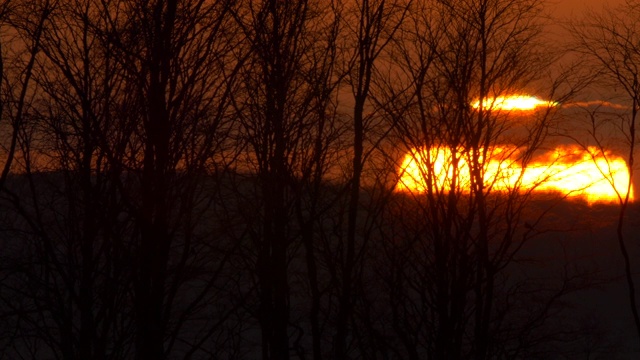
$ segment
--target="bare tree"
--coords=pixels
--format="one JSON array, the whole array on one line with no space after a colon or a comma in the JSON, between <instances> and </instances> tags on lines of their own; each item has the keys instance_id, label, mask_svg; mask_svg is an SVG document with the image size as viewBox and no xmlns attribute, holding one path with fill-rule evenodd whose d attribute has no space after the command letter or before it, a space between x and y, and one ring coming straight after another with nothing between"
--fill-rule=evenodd
<instances>
[{"instance_id":1,"label":"bare tree","mask_svg":"<svg viewBox=\"0 0 640 360\"><path fill-rule=\"evenodd\" d=\"M291 240L288 229L290 223L288 193L293 175L289 160L299 148L294 134L298 129L296 122L304 119L305 105L297 102L295 91L300 89L297 79L304 43L304 34L310 11L308 1L286 2L266 1L262 2L248 2L243 10L247 13L238 14L238 20L247 39L253 62L249 61L244 75L248 94L246 112L240 114L257 167L260 185L261 217L259 235L254 239L257 249L256 266L259 300L258 320L261 326L262 359L289 359L289 303L290 295L288 273L288 256Z\"/></svg>"},{"instance_id":2,"label":"bare tree","mask_svg":"<svg viewBox=\"0 0 640 360\"><path fill-rule=\"evenodd\" d=\"M193 256L208 246L195 241L201 237L214 244L216 240L202 223L212 205L215 186L207 185L209 181L216 182L226 165L217 162L225 157L226 136L230 130L230 95L235 85L233 79L241 61L230 57L237 42L230 34L232 2L219 2L158 0L147 3L128 1L105 5L104 13L112 27L102 36L105 43L115 47L119 64L125 72L127 83L124 91L130 94L129 113L119 119L117 127L131 130L129 141L124 149L113 149L111 157L127 170L126 183L121 185L127 209L136 223L132 259L134 269L132 275L136 324L136 352L139 359L163 358L178 344L187 348L185 356L190 357L204 345L218 329L214 326L218 320L208 323L196 338L181 339L180 331L194 332L187 328L188 320L217 287L216 279L227 259L227 253L210 253L211 259ZM184 287L197 289L179 313L178 301L184 301ZM193 271L204 265L207 272Z\"/></svg>"},{"instance_id":3,"label":"bare tree","mask_svg":"<svg viewBox=\"0 0 640 360\"><path fill-rule=\"evenodd\" d=\"M556 112L552 107L517 115L485 105L502 96L525 88L559 100L554 83L541 78L554 55L538 41L542 6L539 0L475 0L418 2L402 0L329 1L85 0L12 1L7 13L0 6L0 20L10 31L2 34L0 120L9 128L5 148L8 160L0 177L1 243L13 252L3 254L0 315L9 319L1 334L2 354L34 358L48 356L67 359L264 358L404 358L413 359L512 358L532 356L556 334L550 325L560 322L558 298L588 283L568 265L557 279L548 279L518 261L529 239L544 233L544 220L557 201L540 201L532 195L536 185L524 184L524 172L545 143ZM398 193L397 161L409 153L420 163L420 191ZM491 160L515 173L515 181L504 189L504 174L491 173ZM447 179L434 164L445 153Z\"/></svg>"},{"instance_id":4,"label":"bare tree","mask_svg":"<svg viewBox=\"0 0 640 360\"><path fill-rule=\"evenodd\" d=\"M2 7L2 22L5 32L2 37L3 51L1 63L2 75L0 108L2 119L9 121L3 127L9 130L8 144L3 146L6 156L0 180L0 188L3 193L3 198L8 196L13 202L20 199L8 189L12 171L24 171L28 163L24 162L25 139L36 97L35 88L33 80L42 46L42 38L52 12L56 6L55 2L47 1L28 3L17 1L12 3L6 2ZM7 241L2 244L8 252L3 262L3 308L6 312L3 320L13 319L16 325L10 332L8 344L4 346L3 353L13 356L22 352L39 353L46 347L53 348L61 339L52 334L42 336L41 319L31 316L34 311L38 312L39 303L36 297L33 302L23 300L20 294L39 294L34 283L41 283L37 272L31 273L29 267L23 265L20 256L29 246ZM15 220L15 212L5 208L4 218ZM22 270L27 267L27 277Z\"/></svg>"},{"instance_id":5,"label":"bare tree","mask_svg":"<svg viewBox=\"0 0 640 360\"><path fill-rule=\"evenodd\" d=\"M214 207L218 178L224 170L225 136L229 130L229 107L235 67L229 59L234 43L228 34L230 3L157 1L149 4L127 1L104 3L80 0L52 6L49 2L38 3L19 12L27 41L39 42L33 53L43 54L35 65L38 103L31 111L29 127L20 133L28 189L20 193L5 191L9 201L34 237L40 267L30 274L33 281L41 270L42 283L32 293L37 309L31 317L54 352L66 358L116 358L128 356L133 348L139 358L162 358L173 352L188 358L215 348L221 354L234 352L224 347L226 334L223 325L234 310L230 305L212 311L202 303L224 292L220 278L232 250L223 241L216 242ZM41 25L31 19L35 14L46 14Z\"/></svg>"},{"instance_id":6,"label":"bare tree","mask_svg":"<svg viewBox=\"0 0 640 360\"><path fill-rule=\"evenodd\" d=\"M34 95L37 100L21 133L21 162L28 188L14 184L7 194L15 212L24 219L20 221L14 217L12 221L25 226L14 229L20 239L26 233L32 235L23 239L39 260L19 271L31 282L25 300L36 308L28 318L54 353L64 358L118 358L126 354L130 330L126 319L128 278L122 265L127 262L124 255L123 222L117 220L120 204L116 199L117 188L110 178L115 170L106 163L104 152L100 151L97 133L110 127L109 120L113 114L112 101L119 85L109 49L98 46L90 14L96 8L80 1L56 6L46 2L35 4L35 8L22 10L21 23L28 39L38 39L40 59L34 69ZM48 14L44 29L32 28L27 14L41 11Z\"/></svg>"},{"instance_id":7,"label":"bare tree","mask_svg":"<svg viewBox=\"0 0 640 360\"><path fill-rule=\"evenodd\" d=\"M340 9L333 4L315 4L305 1L282 2L276 1L248 1L235 16L246 40L247 60L242 71L244 82L243 91L237 94L236 102L243 143L247 145L247 159L242 170L257 178L253 195L260 203L257 221L247 221L251 243L247 250L255 264L256 288L258 300L256 316L260 326L263 359L284 359L290 357L290 347L295 348L297 353L303 353L304 330L298 331L294 343L290 342L292 325L299 329L300 314L291 312L292 302L305 301L311 296L308 320L311 327L311 343L314 359L322 358L322 341L320 312L321 288L316 252L319 247L315 242L319 216L328 210L323 196L329 194L323 189L331 159L338 151L331 149L340 133L334 98L341 78L335 59L340 56L336 45L341 18ZM300 272L293 265L305 264L306 274L305 285L301 285L292 274ZM292 290L292 286L299 288L308 286L309 295ZM298 250L302 244L304 248L304 261L299 262L300 254Z\"/></svg>"},{"instance_id":8,"label":"bare tree","mask_svg":"<svg viewBox=\"0 0 640 360\"><path fill-rule=\"evenodd\" d=\"M623 188L613 182L613 174L607 169L601 169L603 175L607 178L618 195L618 202L620 206L616 233L620 250L624 263L626 281L628 290L629 304L637 333L640 340L640 317L631 261L624 229L631 197L634 177L634 158L636 150L636 123L640 106L640 72L637 65L640 60L640 49L638 45L640 30L636 23L640 12L640 4L636 1L627 1L625 5L617 9L607 9L600 13L588 13L583 20L575 23L570 28L573 34L577 53L584 57L586 66L591 69L595 83L609 89L622 89L622 100L626 106L624 111L610 111L607 106L598 107L594 110L586 109L591 123L588 132L591 141L604 153L606 144L603 140L604 133L612 130L626 145L626 160L629 171L627 185ZM607 124L614 126L601 126Z\"/></svg>"},{"instance_id":9,"label":"bare tree","mask_svg":"<svg viewBox=\"0 0 640 360\"><path fill-rule=\"evenodd\" d=\"M421 166L418 182L423 186L390 204L380 226L383 238L387 238L390 269L384 271L391 310L389 316L407 357L442 359L512 357L526 343L523 335L519 346L509 334L528 334L550 319L556 298L583 285L581 281L549 283L526 276L518 278L518 257L526 242L541 231L542 220L548 211L545 204L532 201L536 184L524 184L523 173L545 141L555 110L547 108L526 114L512 113L493 106L496 98L540 87L535 85L553 59L548 52L541 51L541 1L440 1L415 7L401 33L393 58L399 63L401 84L388 92L397 100L387 111L397 114L394 141ZM505 174L491 174L490 161L508 167L518 164L514 183L501 189ZM535 291L537 286L540 296L535 304L522 305L524 292ZM556 85L552 82L550 86L541 89L546 97L554 96ZM519 317L520 324L508 322ZM388 152L401 159L401 154Z\"/></svg>"},{"instance_id":10,"label":"bare tree","mask_svg":"<svg viewBox=\"0 0 640 360\"><path fill-rule=\"evenodd\" d=\"M373 1L363 0L347 5L345 21L348 41L352 41L348 75L345 80L350 88L353 99L353 111L351 115L353 139L351 143L353 154L351 158L351 168L348 177L348 203L346 213L346 232L341 245L343 249L339 258L339 289L334 348L336 359L347 359L349 355L350 324L353 320L354 284L358 281L355 276L360 256L363 252L366 242L358 242L360 218L362 182L363 172L367 158L371 152L370 146L380 141L373 134L386 133L383 129L373 129L375 112L372 108L370 97L379 64L379 59L386 46L390 43L410 8L410 2L402 1Z\"/></svg>"}]
</instances>

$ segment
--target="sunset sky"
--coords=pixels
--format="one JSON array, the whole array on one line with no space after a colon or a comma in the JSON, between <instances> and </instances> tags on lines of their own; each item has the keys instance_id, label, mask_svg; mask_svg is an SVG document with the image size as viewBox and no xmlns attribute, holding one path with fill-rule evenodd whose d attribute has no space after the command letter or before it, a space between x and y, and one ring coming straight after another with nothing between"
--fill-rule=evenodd
<instances>
[{"instance_id":1,"label":"sunset sky","mask_svg":"<svg viewBox=\"0 0 640 360\"><path fill-rule=\"evenodd\" d=\"M640 0L0 0L0 359L194 360L507 359L640 359L640 247L640 160L640 80Z\"/></svg>"},{"instance_id":2,"label":"sunset sky","mask_svg":"<svg viewBox=\"0 0 640 360\"><path fill-rule=\"evenodd\" d=\"M554 0L549 2L551 8L555 9L554 14L560 17L580 16L583 10L589 9L598 10L605 6L612 7L624 3L625 0Z\"/></svg>"}]
</instances>

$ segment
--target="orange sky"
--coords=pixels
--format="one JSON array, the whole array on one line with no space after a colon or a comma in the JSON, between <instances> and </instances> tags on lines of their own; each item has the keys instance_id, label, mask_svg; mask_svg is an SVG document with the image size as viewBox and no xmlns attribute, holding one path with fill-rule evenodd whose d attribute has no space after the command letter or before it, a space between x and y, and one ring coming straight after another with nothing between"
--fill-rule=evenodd
<instances>
[{"instance_id":1,"label":"orange sky","mask_svg":"<svg viewBox=\"0 0 640 360\"><path fill-rule=\"evenodd\" d=\"M600 10L605 4L610 7L613 7L617 5L623 4L625 0L549 0L550 8L554 9L553 14L559 17L568 17L579 16L585 9Z\"/></svg>"}]
</instances>

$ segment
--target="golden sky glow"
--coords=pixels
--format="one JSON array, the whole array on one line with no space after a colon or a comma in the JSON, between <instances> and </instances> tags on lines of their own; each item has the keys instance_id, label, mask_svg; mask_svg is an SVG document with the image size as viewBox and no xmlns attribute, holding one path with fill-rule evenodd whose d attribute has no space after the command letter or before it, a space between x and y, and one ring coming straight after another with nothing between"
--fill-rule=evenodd
<instances>
[{"instance_id":1,"label":"golden sky glow","mask_svg":"<svg viewBox=\"0 0 640 360\"><path fill-rule=\"evenodd\" d=\"M487 98L483 100L483 109L514 111L530 111L540 107L551 107L559 105L555 102L542 100L534 96L524 95L512 95L510 96L501 96L493 98ZM480 101L476 100L471 104L473 108L478 109L480 106Z\"/></svg>"},{"instance_id":2,"label":"golden sky glow","mask_svg":"<svg viewBox=\"0 0 640 360\"><path fill-rule=\"evenodd\" d=\"M559 192L570 198L577 198L585 200L590 204L598 202L605 203L614 203L619 201L618 194L624 198L629 184L629 175L626 163L623 159L607 153L603 153L592 147L585 149L575 147L559 147L539 157L524 168L518 161L518 149L511 147L494 147L487 152L488 162L480 159L485 186L493 191L503 192L509 191ZM405 156L399 170L399 180L395 190L416 193L423 193L427 191L447 193L453 188L469 192L471 185L469 154L454 152L447 148L416 149ZM633 201L633 188L628 197ZM454 161L459 166L453 167Z\"/></svg>"}]
</instances>

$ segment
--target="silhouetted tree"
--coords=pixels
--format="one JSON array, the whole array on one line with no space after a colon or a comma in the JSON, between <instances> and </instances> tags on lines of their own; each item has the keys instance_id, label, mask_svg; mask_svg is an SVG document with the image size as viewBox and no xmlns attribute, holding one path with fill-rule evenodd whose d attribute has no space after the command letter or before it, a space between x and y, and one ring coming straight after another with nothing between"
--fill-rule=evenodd
<instances>
[{"instance_id":1,"label":"silhouetted tree","mask_svg":"<svg viewBox=\"0 0 640 360\"><path fill-rule=\"evenodd\" d=\"M640 50L638 43L640 29L637 25L637 20L640 15L640 4L636 1L628 1L618 9L606 9L600 14L588 13L583 20L574 23L570 28L573 34L577 53L585 59L584 66L592 71L590 77L598 85L608 89L622 89L621 99L626 105L625 111L612 111L604 104L592 110L586 108L588 117L591 121L587 131L590 139L606 155L605 147L611 144L606 143L604 135L613 136L626 146L626 160L629 171L628 184L624 189L613 182L613 175L609 169L600 169L618 195L620 208L616 233L621 254L623 259L631 313L640 340L640 318L631 259L624 230L633 187L636 145L636 123L640 107L640 72L636 65L640 59Z\"/></svg>"},{"instance_id":2,"label":"silhouetted tree","mask_svg":"<svg viewBox=\"0 0 640 360\"><path fill-rule=\"evenodd\" d=\"M27 42L36 40L41 57L36 67L37 105L32 108L28 130L22 131L23 158L28 188L6 194L34 237L33 244L39 259L26 276L44 279L38 286L31 285L34 304L39 307L32 317L51 349L66 358L128 357L133 339L137 358L161 358L176 352L187 358L227 344L225 323L238 305L226 303L213 310L203 303L226 292L220 276L233 250L229 244L216 238L215 205L220 175L224 172L230 119L228 111L235 67L229 58L235 42L226 35L231 23L230 2L189 2L161 1L145 4L133 1L102 3L80 0L51 6L45 1L19 11ZM43 31L29 18L41 13L48 15ZM221 354L234 352L231 346L217 350Z\"/></svg>"},{"instance_id":3,"label":"silhouetted tree","mask_svg":"<svg viewBox=\"0 0 640 360\"><path fill-rule=\"evenodd\" d=\"M543 77L555 57L539 40L542 9L540 0L420 1L400 0L315 1L247 0L114 0L14 0L1 6L0 125L8 128L0 143L7 158L0 180L0 279L1 353L7 357L83 359L248 358L278 359L307 358L487 359L540 356L552 338L566 335L557 301L569 292L589 284L585 275L567 265L553 280L519 260L528 241L544 232L544 223L561 196L538 201L518 170L515 183L505 190L497 190L504 178L487 178L489 160L527 168L546 141L556 115L554 107L520 115L481 105L498 96L529 88L559 100L555 82ZM422 158L423 192L398 192L397 163L407 153ZM425 148L448 152L450 178L439 183L435 155Z\"/></svg>"},{"instance_id":4,"label":"silhouetted tree","mask_svg":"<svg viewBox=\"0 0 640 360\"><path fill-rule=\"evenodd\" d=\"M526 114L502 110L493 106L493 99L534 87L551 61L550 53L540 51L543 42L539 41L541 1L441 1L415 6L399 37L394 57L398 64L400 81L387 92L397 101L386 108L396 122L394 142L422 166L417 180L424 187L396 198L386 208L380 227L389 262L383 273L390 309L389 320L406 357L444 359L514 357L529 344L526 336L550 321L556 298L584 285L581 281L569 282L570 274L555 280L517 275L517 260L524 245L541 230L547 205L531 201L535 185L523 183L523 170L513 170L516 181L503 190L504 174L492 174L489 163L526 169L545 140L555 111L547 108ZM524 304L525 293L539 293L535 302ZM552 83L542 91L553 97L556 85ZM390 150L390 155L404 161L402 155Z\"/></svg>"},{"instance_id":5,"label":"silhouetted tree","mask_svg":"<svg viewBox=\"0 0 640 360\"><path fill-rule=\"evenodd\" d=\"M127 111L116 126L130 131L126 148L112 151L127 171L122 190L123 200L136 225L133 237L132 270L134 312L136 321L136 347L137 359L165 358L176 342L186 346L185 356L190 357L219 330L214 326L220 319L205 323L205 327L188 321L202 305L218 290L217 277L228 256L228 252L213 252L207 249L224 248L223 244L210 245L218 241L205 223L212 220L208 215L214 201L216 184L226 165L222 160L226 154L226 137L230 130L231 119L228 111L239 61L231 57L236 41L231 35L233 2L219 2L159 0L146 3L124 1L107 7L105 11L113 28L104 34L103 41L116 48L117 58L127 80L124 91L130 95ZM201 327L200 334L183 339L179 332L194 333L187 325ZM200 251L210 255L211 259L201 258ZM190 288L189 297L182 292Z\"/></svg>"},{"instance_id":6,"label":"silhouetted tree","mask_svg":"<svg viewBox=\"0 0 640 360\"><path fill-rule=\"evenodd\" d=\"M321 298L316 251L315 234L318 218L326 209L321 197L326 193L321 187L336 151L330 149L339 133L335 112L334 96L341 77L336 68L336 41L340 19L339 9L330 4L312 4L306 1L281 2L275 1L247 1L236 16L246 42L247 59L242 70L244 89L235 96L243 143L247 144L247 160L240 169L256 177L255 200L260 201L257 222L248 221L251 245L246 251L254 255L258 302L256 314L261 330L262 358L267 359L284 359L290 357L292 315L299 321L301 315L291 313L292 301L310 301L309 317L313 355L317 359L321 358L320 307ZM306 286L292 280L291 274L300 270L290 268L292 264L305 264L308 278L309 295L290 289ZM298 262L292 259L301 256L297 249L303 244L305 251L304 261ZM299 339L294 347L299 351Z\"/></svg>"},{"instance_id":7,"label":"silhouetted tree","mask_svg":"<svg viewBox=\"0 0 640 360\"><path fill-rule=\"evenodd\" d=\"M366 236L359 232L359 225L361 221L361 199L363 171L367 157L371 152L369 147L380 141L374 134L385 133L384 129L374 129L372 120L374 112L371 108L368 116L365 111L374 104L370 100L371 90L378 70L379 58L382 52L391 41L409 10L409 1L371 1L365 0L346 4L346 25L347 41L351 42L350 49L349 71L345 80L350 88L353 99L353 111L351 115L352 149L351 168L348 174L348 203L346 211L346 233L341 240L341 251L339 255L338 272L339 289L335 341L335 359L349 359L350 324L353 320L354 285L357 281L356 270L366 243Z\"/></svg>"}]
</instances>

